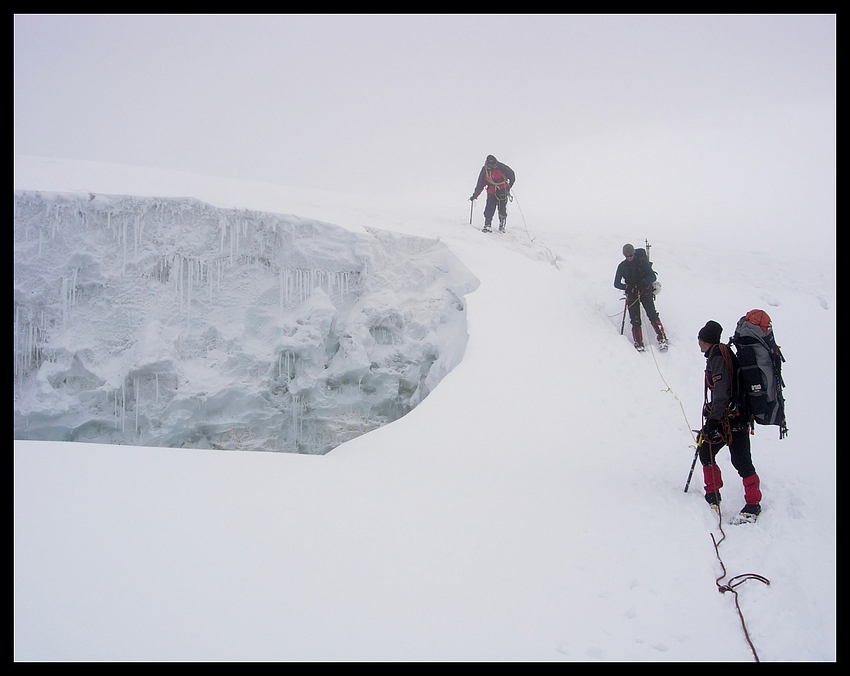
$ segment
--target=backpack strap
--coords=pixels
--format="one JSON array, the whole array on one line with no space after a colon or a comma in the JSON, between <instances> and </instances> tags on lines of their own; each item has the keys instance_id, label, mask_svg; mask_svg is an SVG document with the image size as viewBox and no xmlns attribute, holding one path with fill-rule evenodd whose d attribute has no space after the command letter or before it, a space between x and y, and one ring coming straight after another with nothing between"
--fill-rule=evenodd
<instances>
[{"instance_id":1,"label":"backpack strap","mask_svg":"<svg viewBox=\"0 0 850 676\"><path fill-rule=\"evenodd\" d=\"M739 394L740 388L737 382L737 370L732 353L728 345L720 343L718 347L728 369L730 380L730 401L735 402L735 396Z\"/></svg>"}]
</instances>

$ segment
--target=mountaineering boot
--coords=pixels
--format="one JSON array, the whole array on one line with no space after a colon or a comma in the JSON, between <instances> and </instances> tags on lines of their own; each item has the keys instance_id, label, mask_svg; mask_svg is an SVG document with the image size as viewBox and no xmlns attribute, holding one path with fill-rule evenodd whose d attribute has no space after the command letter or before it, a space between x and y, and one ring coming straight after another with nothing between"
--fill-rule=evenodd
<instances>
[{"instance_id":1,"label":"mountaineering boot","mask_svg":"<svg viewBox=\"0 0 850 676\"><path fill-rule=\"evenodd\" d=\"M715 493L706 493L705 498L706 502L711 508L714 512L719 513L720 509L720 502L721 500L719 491Z\"/></svg>"},{"instance_id":2,"label":"mountaineering boot","mask_svg":"<svg viewBox=\"0 0 850 676\"><path fill-rule=\"evenodd\" d=\"M651 323L656 333L657 338L660 350L666 350L668 346L668 342L666 336L663 326L660 320Z\"/></svg>"},{"instance_id":3,"label":"mountaineering boot","mask_svg":"<svg viewBox=\"0 0 850 676\"><path fill-rule=\"evenodd\" d=\"M755 523L761 511L761 508L759 504L753 504L747 503L741 510L731 521L731 523L736 525L746 523Z\"/></svg>"},{"instance_id":4,"label":"mountaineering boot","mask_svg":"<svg viewBox=\"0 0 850 676\"><path fill-rule=\"evenodd\" d=\"M492 231L490 222L486 222L483 228L482 232L488 233Z\"/></svg>"},{"instance_id":5,"label":"mountaineering boot","mask_svg":"<svg viewBox=\"0 0 850 676\"><path fill-rule=\"evenodd\" d=\"M505 232L506 221L506 218L500 218L499 229L500 234Z\"/></svg>"},{"instance_id":6,"label":"mountaineering boot","mask_svg":"<svg viewBox=\"0 0 850 676\"><path fill-rule=\"evenodd\" d=\"M717 465L712 464L703 467L705 498L706 502L716 511L719 511L719 505L721 500L721 496L719 490L723 485L720 469Z\"/></svg>"},{"instance_id":7,"label":"mountaineering boot","mask_svg":"<svg viewBox=\"0 0 850 676\"><path fill-rule=\"evenodd\" d=\"M744 495L745 502L748 506L753 505L758 506L761 500L762 496L760 489L760 481L757 474L753 474L743 479Z\"/></svg>"},{"instance_id":8,"label":"mountaineering boot","mask_svg":"<svg viewBox=\"0 0 850 676\"><path fill-rule=\"evenodd\" d=\"M633 327L632 330L634 346L637 350L642 352L645 348L643 343L642 334L642 329L639 327Z\"/></svg>"}]
</instances>

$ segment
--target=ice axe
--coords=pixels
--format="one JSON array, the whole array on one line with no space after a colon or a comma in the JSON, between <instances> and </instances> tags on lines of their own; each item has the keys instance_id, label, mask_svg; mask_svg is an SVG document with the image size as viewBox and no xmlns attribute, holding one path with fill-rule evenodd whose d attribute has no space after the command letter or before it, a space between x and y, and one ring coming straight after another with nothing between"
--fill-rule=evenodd
<instances>
[{"instance_id":1,"label":"ice axe","mask_svg":"<svg viewBox=\"0 0 850 676\"><path fill-rule=\"evenodd\" d=\"M684 492L688 492L689 487L698 457L699 447L701 443L702 437L701 431L697 430L693 430L693 432L698 434L697 443L693 460L690 469L686 483L684 488Z\"/></svg>"},{"instance_id":2,"label":"ice axe","mask_svg":"<svg viewBox=\"0 0 850 676\"><path fill-rule=\"evenodd\" d=\"M628 298L626 297L624 301L624 307L621 326L621 335L623 335L624 331L625 320L627 307L628 307Z\"/></svg>"}]
</instances>

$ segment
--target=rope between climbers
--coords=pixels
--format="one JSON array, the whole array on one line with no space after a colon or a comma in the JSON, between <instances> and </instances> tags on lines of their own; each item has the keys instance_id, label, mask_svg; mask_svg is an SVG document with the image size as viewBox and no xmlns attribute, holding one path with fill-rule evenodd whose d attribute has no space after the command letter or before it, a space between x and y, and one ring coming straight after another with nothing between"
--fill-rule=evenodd
<instances>
[{"instance_id":1,"label":"rope between climbers","mask_svg":"<svg viewBox=\"0 0 850 676\"><path fill-rule=\"evenodd\" d=\"M509 197L514 201L516 201L519 212L522 219L525 232L531 243L544 248L549 255L552 264L557 268L557 258L553 252L544 244L537 241L537 239L531 236L518 199L512 190Z\"/></svg>"}]
</instances>

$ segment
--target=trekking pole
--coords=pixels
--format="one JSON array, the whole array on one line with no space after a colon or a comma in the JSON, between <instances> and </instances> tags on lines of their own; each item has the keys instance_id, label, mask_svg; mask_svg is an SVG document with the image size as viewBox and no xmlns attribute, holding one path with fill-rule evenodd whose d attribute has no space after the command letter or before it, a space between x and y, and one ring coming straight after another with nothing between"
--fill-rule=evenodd
<instances>
[{"instance_id":1,"label":"trekking pole","mask_svg":"<svg viewBox=\"0 0 850 676\"><path fill-rule=\"evenodd\" d=\"M473 217L474 201L470 199L470 225L472 225L473 221Z\"/></svg>"},{"instance_id":2,"label":"trekking pole","mask_svg":"<svg viewBox=\"0 0 850 676\"><path fill-rule=\"evenodd\" d=\"M700 434L697 440L697 444L693 460L690 469L686 483L683 491L687 494L694 471L698 456L698 452L700 443L701 433L696 430L692 430L696 433Z\"/></svg>"}]
</instances>

